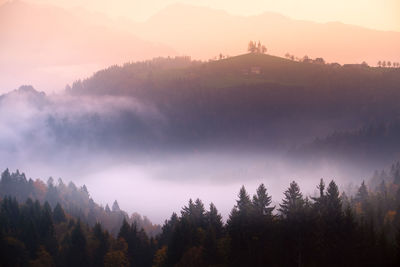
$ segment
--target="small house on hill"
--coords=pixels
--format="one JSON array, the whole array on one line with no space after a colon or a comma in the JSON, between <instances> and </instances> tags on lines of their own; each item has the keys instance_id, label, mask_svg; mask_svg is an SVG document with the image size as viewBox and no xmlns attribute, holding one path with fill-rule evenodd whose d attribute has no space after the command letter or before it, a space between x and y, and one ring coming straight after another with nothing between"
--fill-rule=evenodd
<instances>
[{"instance_id":1,"label":"small house on hill","mask_svg":"<svg viewBox=\"0 0 400 267\"><path fill-rule=\"evenodd\" d=\"M253 66L252 68L251 66L250 73L253 74L258 74L256 75L261 74L261 68L257 66Z\"/></svg>"}]
</instances>

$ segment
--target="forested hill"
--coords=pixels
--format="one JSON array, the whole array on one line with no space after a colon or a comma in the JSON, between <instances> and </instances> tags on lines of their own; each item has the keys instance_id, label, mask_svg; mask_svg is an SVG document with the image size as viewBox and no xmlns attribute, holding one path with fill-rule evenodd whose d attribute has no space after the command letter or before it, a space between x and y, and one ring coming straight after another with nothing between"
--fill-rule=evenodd
<instances>
[{"instance_id":1,"label":"forested hill","mask_svg":"<svg viewBox=\"0 0 400 267\"><path fill-rule=\"evenodd\" d=\"M56 183L51 176L46 183L39 179L34 180L30 178L26 178L25 174L17 171L11 174L7 168L1 175L0 188L0 198L11 197L16 199L19 203L23 203L29 199L32 201L38 200L43 205L46 201L53 210L59 204L67 213L75 218L79 218L83 222L91 226L99 223L114 236L117 235L124 219L131 223L135 223L138 229L142 229L150 236L154 236L161 232L161 228L159 225L153 225L146 216L143 217L137 213L133 213L130 217L126 211L120 209L117 201L114 202L111 208L107 204L105 208L93 201L86 186L78 187L72 182L65 184L61 178Z\"/></svg>"},{"instance_id":2,"label":"forested hill","mask_svg":"<svg viewBox=\"0 0 400 267\"><path fill-rule=\"evenodd\" d=\"M309 89L332 89L349 88L361 85L365 88L379 88L396 86L400 79L397 75L400 71L398 67L379 68L370 67L366 64L351 64L343 65L325 62L322 58L313 59L306 57L302 59L296 60L258 53L251 53L242 55L204 62L194 61L189 57L161 58L139 62L127 63L122 66L113 66L97 72L91 77L82 81L77 81L72 85L71 92L78 94L120 94L140 96L141 89L147 88L152 89L166 88L164 94L171 90L170 86L185 81L190 81L189 85L215 88L213 89L248 84L276 84L300 87L313 87Z\"/></svg>"},{"instance_id":3,"label":"forested hill","mask_svg":"<svg viewBox=\"0 0 400 267\"><path fill-rule=\"evenodd\" d=\"M343 65L326 63L321 58L313 60L306 58L300 62L263 54L247 54L239 56L205 63L193 61L189 58L161 59L112 67L98 72L88 79L76 82L67 90L70 94L100 96L108 95L132 97L160 112L167 125L160 130L164 139L181 145L186 143L219 144L226 144L231 147L239 144L254 148L264 148L273 145L290 145L330 134L337 130L353 129L373 121L387 120L400 115L400 108L397 104L400 97L400 68L375 68L365 65Z\"/></svg>"}]
</instances>

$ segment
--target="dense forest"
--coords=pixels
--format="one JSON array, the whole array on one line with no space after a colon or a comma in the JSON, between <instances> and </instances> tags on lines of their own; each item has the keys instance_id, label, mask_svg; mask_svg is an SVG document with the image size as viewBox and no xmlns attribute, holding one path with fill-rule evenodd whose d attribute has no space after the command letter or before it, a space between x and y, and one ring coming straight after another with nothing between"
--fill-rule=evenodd
<instances>
[{"instance_id":1,"label":"dense forest","mask_svg":"<svg viewBox=\"0 0 400 267\"><path fill-rule=\"evenodd\" d=\"M400 149L397 139L400 134L400 120L394 119L383 122L377 122L366 125L357 129L341 131L337 131L325 137L317 138L311 142L300 145L290 151L291 157L297 157L300 155L306 155L311 158L334 158L338 160L345 161L351 160L354 164L355 161L373 163L374 165L385 164L398 156Z\"/></svg>"},{"instance_id":2,"label":"dense forest","mask_svg":"<svg viewBox=\"0 0 400 267\"><path fill-rule=\"evenodd\" d=\"M72 182L65 184L60 177L56 183L51 176L46 183L39 179L34 180L30 178L28 180L24 173L20 173L18 169L15 173L10 173L7 168L2 174L0 184L0 197L4 198L11 195L18 203L23 203L29 199L33 200L37 200L41 203L47 202L52 209L59 205L70 215L81 220L90 226L94 226L98 222L113 235L117 234L124 218L130 223L136 223L139 228L143 228L149 236L154 236L161 231L160 225L153 225L146 216L143 217L137 213L133 213L130 217L126 211L120 209L116 200L110 208L108 204L104 207L98 204L92 199L86 186L84 185L79 188Z\"/></svg>"},{"instance_id":3,"label":"dense forest","mask_svg":"<svg viewBox=\"0 0 400 267\"><path fill-rule=\"evenodd\" d=\"M243 186L240 190L236 202L225 224L215 205L211 203L207 210L200 199L190 200L182 209L180 215L175 213L163 224L161 233L150 237L139 223L123 216L117 232L108 232L100 219L90 223L90 216L85 216L85 206L75 207L71 199L80 201L88 195L86 187L78 189L71 184L62 189L50 179L47 186L39 180L26 180L25 175L18 172L11 174L7 170L2 173L0 188L1 192L0 213L0 266L188 266L398 266L400 260L400 163L395 163L389 170L377 171L369 181L360 185L354 194L340 193L338 186L333 180L326 185L322 178L317 186L318 193L312 196L304 196L296 182L291 182L279 205L272 205L272 199L264 185L260 185L252 197ZM114 205L113 210L104 213L116 212L118 208Z\"/></svg>"}]
</instances>

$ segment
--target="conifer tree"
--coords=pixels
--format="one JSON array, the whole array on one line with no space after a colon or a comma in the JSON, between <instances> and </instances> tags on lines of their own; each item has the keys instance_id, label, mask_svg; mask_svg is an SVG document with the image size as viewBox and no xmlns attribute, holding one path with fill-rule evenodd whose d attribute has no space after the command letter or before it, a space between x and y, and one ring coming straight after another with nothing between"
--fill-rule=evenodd
<instances>
[{"instance_id":1,"label":"conifer tree","mask_svg":"<svg viewBox=\"0 0 400 267\"><path fill-rule=\"evenodd\" d=\"M239 214L244 215L248 215L250 212L252 207L250 197L247 192L244 186L242 186L239 192L237 203L236 207L237 207Z\"/></svg>"},{"instance_id":2,"label":"conifer tree","mask_svg":"<svg viewBox=\"0 0 400 267\"><path fill-rule=\"evenodd\" d=\"M120 210L119 204L118 204L117 200L115 200L112 206L112 211L115 212L119 212Z\"/></svg>"},{"instance_id":3,"label":"conifer tree","mask_svg":"<svg viewBox=\"0 0 400 267\"><path fill-rule=\"evenodd\" d=\"M326 196L327 202L327 209L329 216L336 217L338 217L342 215L342 205L340 197L338 188L335 182L332 180L329 184L327 190Z\"/></svg>"},{"instance_id":4,"label":"conifer tree","mask_svg":"<svg viewBox=\"0 0 400 267\"><path fill-rule=\"evenodd\" d=\"M78 221L75 226L71 233L70 242L67 257L67 259L69 266L87 266L88 264L87 251L86 245L87 243L86 238L82 230L80 221L78 219Z\"/></svg>"},{"instance_id":5,"label":"conifer tree","mask_svg":"<svg viewBox=\"0 0 400 267\"><path fill-rule=\"evenodd\" d=\"M285 198L282 200L282 204L280 204L280 206L279 210L283 216L283 217L288 218L294 217L297 214L304 208L304 200L298 184L294 181L290 183L290 186L284 193Z\"/></svg>"},{"instance_id":6,"label":"conifer tree","mask_svg":"<svg viewBox=\"0 0 400 267\"><path fill-rule=\"evenodd\" d=\"M365 213L369 206L368 203L368 199L369 195L368 190L366 186L364 180L359 188L357 193L355 197L356 202L360 203L361 204L362 212Z\"/></svg>"},{"instance_id":7,"label":"conifer tree","mask_svg":"<svg viewBox=\"0 0 400 267\"><path fill-rule=\"evenodd\" d=\"M198 228L199 227L205 227L206 220L205 215L205 210L203 202L198 198L195 201L194 205L193 216L194 221Z\"/></svg>"},{"instance_id":8,"label":"conifer tree","mask_svg":"<svg viewBox=\"0 0 400 267\"><path fill-rule=\"evenodd\" d=\"M275 207L270 207L272 201L272 197L268 195L267 191L263 183L258 186L256 193L253 197L252 205L257 215L262 215L271 216L273 211Z\"/></svg>"},{"instance_id":9,"label":"conifer tree","mask_svg":"<svg viewBox=\"0 0 400 267\"><path fill-rule=\"evenodd\" d=\"M109 249L109 244L108 237L107 233L104 232L100 223L96 223L93 229L93 234L94 238L96 241L96 246L94 250L93 260L94 262L94 266L102 266L103 264L103 260L106 254Z\"/></svg>"},{"instance_id":10,"label":"conifer tree","mask_svg":"<svg viewBox=\"0 0 400 267\"><path fill-rule=\"evenodd\" d=\"M66 216L64 211L60 204L61 203L57 203L56 207L54 208L53 215L54 222L57 223L65 222L66 220Z\"/></svg>"},{"instance_id":11,"label":"conifer tree","mask_svg":"<svg viewBox=\"0 0 400 267\"><path fill-rule=\"evenodd\" d=\"M122 225L118 234L118 238L124 238L127 243L130 236L131 231L131 227L128 223L126 219L124 217L122 224Z\"/></svg>"},{"instance_id":12,"label":"conifer tree","mask_svg":"<svg viewBox=\"0 0 400 267\"><path fill-rule=\"evenodd\" d=\"M218 238L222 236L223 228L222 216L219 213L216 207L213 203L210 203L210 206L209 211L206 212L206 219L208 227L209 228L213 228L215 231L216 237Z\"/></svg>"}]
</instances>

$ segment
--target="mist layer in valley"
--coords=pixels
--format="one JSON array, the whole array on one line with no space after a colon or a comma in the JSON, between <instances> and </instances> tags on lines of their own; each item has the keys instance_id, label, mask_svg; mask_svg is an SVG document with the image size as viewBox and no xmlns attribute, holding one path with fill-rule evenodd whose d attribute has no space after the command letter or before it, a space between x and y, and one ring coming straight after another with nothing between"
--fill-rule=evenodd
<instances>
[{"instance_id":1,"label":"mist layer in valley","mask_svg":"<svg viewBox=\"0 0 400 267\"><path fill-rule=\"evenodd\" d=\"M384 134L374 136L376 140L345 133L357 133L358 129L377 123L391 125L397 120L399 112L397 104L399 80L399 69L372 68L360 65L344 66L298 62L267 55L251 54L208 63L193 61L186 57L160 59L111 67L98 72L88 79L70 84L64 92L57 94L44 94L27 85L0 96L1 147L0 166L23 170L34 178L61 177L65 180L87 185L93 198L103 204L113 202L116 197L123 209L147 215L154 222L160 223L174 211L179 211L189 198L199 197L206 203L212 200L225 216L229 213L240 186L244 184L251 193L263 181L276 203L291 180L299 180L304 187L303 191L311 195L315 193L315 186L320 178L334 179L343 186L342 191L352 192L351 184L357 184L371 176L374 170L391 164L398 156L394 138L384 146L365 147L369 139L379 145L395 127L388 127ZM329 145L335 132L347 140L345 151L336 145Z\"/></svg>"}]
</instances>

